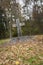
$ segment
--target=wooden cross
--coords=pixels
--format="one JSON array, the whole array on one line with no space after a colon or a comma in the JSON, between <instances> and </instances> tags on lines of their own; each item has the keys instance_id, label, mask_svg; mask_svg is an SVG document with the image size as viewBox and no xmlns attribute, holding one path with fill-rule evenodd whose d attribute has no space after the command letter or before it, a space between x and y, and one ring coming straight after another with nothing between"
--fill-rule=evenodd
<instances>
[{"instance_id":1,"label":"wooden cross","mask_svg":"<svg viewBox=\"0 0 43 65\"><path fill-rule=\"evenodd\" d=\"M16 19L16 24L13 24L12 27L17 27L18 37L22 35L21 27L26 25L25 24L24 22L22 23L20 23L19 19Z\"/></svg>"}]
</instances>

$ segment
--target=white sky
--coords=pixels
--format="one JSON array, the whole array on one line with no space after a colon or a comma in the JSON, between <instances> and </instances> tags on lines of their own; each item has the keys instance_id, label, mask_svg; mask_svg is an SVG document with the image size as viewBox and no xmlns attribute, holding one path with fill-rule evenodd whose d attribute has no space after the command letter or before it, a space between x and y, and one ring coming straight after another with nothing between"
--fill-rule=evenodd
<instances>
[{"instance_id":1,"label":"white sky","mask_svg":"<svg viewBox=\"0 0 43 65\"><path fill-rule=\"evenodd\" d=\"M18 3L23 4L23 1L21 0L18 1L20 2Z\"/></svg>"},{"instance_id":2,"label":"white sky","mask_svg":"<svg viewBox=\"0 0 43 65\"><path fill-rule=\"evenodd\" d=\"M22 0L19 0L20 5L23 6L24 4Z\"/></svg>"}]
</instances>

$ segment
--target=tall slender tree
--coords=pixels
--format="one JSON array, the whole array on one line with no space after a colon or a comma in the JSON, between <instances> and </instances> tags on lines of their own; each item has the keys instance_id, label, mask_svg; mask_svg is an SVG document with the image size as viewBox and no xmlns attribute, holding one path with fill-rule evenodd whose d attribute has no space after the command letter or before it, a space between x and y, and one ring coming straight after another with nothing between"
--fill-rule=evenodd
<instances>
[{"instance_id":1,"label":"tall slender tree","mask_svg":"<svg viewBox=\"0 0 43 65\"><path fill-rule=\"evenodd\" d=\"M4 12L2 8L0 6L0 39L5 37L6 26L6 22Z\"/></svg>"}]
</instances>

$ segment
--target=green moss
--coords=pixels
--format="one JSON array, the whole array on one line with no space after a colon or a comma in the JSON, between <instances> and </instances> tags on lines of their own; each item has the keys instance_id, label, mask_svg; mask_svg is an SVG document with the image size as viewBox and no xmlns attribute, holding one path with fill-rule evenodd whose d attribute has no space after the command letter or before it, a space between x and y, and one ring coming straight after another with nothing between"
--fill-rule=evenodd
<instances>
[{"instance_id":1,"label":"green moss","mask_svg":"<svg viewBox=\"0 0 43 65\"><path fill-rule=\"evenodd\" d=\"M37 60L36 59L35 57L34 57L29 58L31 59L27 59L28 62L32 63Z\"/></svg>"},{"instance_id":2,"label":"green moss","mask_svg":"<svg viewBox=\"0 0 43 65\"><path fill-rule=\"evenodd\" d=\"M29 50L33 50L32 46L31 48L30 46Z\"/></svg>"},{"instance_id":3,"label":"green moss","mask_svg":"<svg viewBox=\"0 0 43 65\"><path fill-rule=\"evenodd\" d=\"M11 39L2 39L4 40L0 40L0 44L2 44L9 41Z\"/></svg>"}]
</instances>

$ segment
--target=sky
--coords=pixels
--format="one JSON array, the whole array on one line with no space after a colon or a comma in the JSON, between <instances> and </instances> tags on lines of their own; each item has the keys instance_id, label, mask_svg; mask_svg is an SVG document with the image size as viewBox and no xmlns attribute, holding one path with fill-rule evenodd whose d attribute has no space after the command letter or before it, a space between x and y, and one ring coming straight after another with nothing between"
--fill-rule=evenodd
<instances>
[{"instance_id":1,"label":"sky","mask_svg":"<svg viewBox=\"0 0 43 65\"><path fill-rule=\"evenodd\" d=\"M23 6L24 5L23 0L19 0L20 5Z\"/></svg>"},{"instance_id":2,"label":"sky","mask_svg":"<svg viewBox=\"0 0 43 65\"><path fill-rule=\"evenodd\" d=\"M22 6L23 2L22 0L19 0L19 2Z\"/></svg>"}]
</instances>

